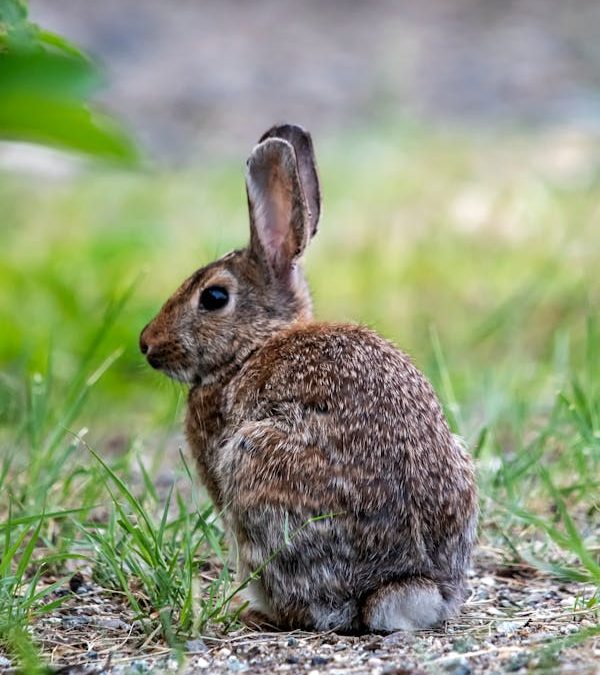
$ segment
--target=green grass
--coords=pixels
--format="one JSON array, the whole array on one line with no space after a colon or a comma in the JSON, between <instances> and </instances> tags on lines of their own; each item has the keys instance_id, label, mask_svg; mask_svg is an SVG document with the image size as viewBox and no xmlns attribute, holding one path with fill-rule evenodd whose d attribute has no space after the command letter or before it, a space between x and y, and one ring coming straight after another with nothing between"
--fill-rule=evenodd
<instances>
[{"instance_id":1,"label":"green grass","mask_svg":"<svg viewBox=\"0 0 600 675\"><path fill-rule=\"evenodd\" d=\"M600 589L599 537L600 471L600 236L600 170L597 140L566 135L491 137L449 136L409 127L355 135L352 143L317 139L325 201L323 223L306 259L318 317L360 321L373 326L411 354L439 391L453 428L465 437L477 460L482 505L481 545L502 549L506 562L526 561L554 577ZM137 348L138 332L187 273L247 240L247 224L241 162L178 172L87 172L61 182L0 173L0 367L0 633L15 653L31 653L28 627L69 597L56 593L79 567L91 573L97 583L119 595L138 618L149 639L164 639L175 646L215 621L227 628L236 618L228 603L233 591L219 524L203 497L191 488L193 471L176 451L184 391L145 366ZM591 608L598 605L600 594L587 591L578 601ZM210 567L200 590L197 578Z\"/></svg>"}]
</instances>

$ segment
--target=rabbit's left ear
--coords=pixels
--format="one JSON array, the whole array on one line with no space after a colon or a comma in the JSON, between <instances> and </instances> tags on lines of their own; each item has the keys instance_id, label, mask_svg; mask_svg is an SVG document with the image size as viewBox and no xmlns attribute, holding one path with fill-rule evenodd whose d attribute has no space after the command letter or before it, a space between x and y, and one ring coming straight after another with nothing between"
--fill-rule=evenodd
<instances>
[{"instance_id":1,"label":"rabbit's left ear","mask_svg":"<svg viewBox=\"0 0 600 675\"><path fill-rule=\"evenodd\" d=\"M250 251L267 267L268 275L287 283L291 282L295 263L302 255L310 236L310 226L307 208L299 176L295 151L289 142L280 138L268 138L255 146L247 163L246 180L250 217Z\"/></svg>"},{"instance_id":2,"label":"rabbit's left ear","mask_svg":"<svg viewBox=\"0 0 600 675\"><path fill-rule=\"evenodd\" d=\"M317 232L321 209L321 192L311 136L307 131L298 125L285 124L273 126L261 137L260 142L270 138L280 138L289 142L294 147L299 176L307 207L311 231L311 238Z\"/></svg>"}]
</instances>

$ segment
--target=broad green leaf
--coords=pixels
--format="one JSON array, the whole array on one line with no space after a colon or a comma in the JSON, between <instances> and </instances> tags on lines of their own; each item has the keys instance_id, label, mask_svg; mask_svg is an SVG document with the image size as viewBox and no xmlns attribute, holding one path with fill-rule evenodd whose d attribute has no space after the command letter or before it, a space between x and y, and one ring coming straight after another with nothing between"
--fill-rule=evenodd
<instances>
[{"instance_id":1,"label":"broad green leaf","mask_svg":"<svg viewBox=\"0 0 600 675\"><path fill-rule=\"evenodd\" d=\"M82 105L69 100L59 100L36 93L32 94L21 93L7 96L0 94L0 139L36 142L61 148L83 152L105 159L131 164L137 163L138 155L134 145L122 130L110 118L92 112Z\"/></svg>"},{"instance_id":2,"label":"broad green leaf","mask_svg":"<svg viewBox=\"0 0 600 675\"><path fill-rule=\"evenodd\" d=\"M32 53L11 53L0 55L0 101L10 100L12 96L22 94L34 95L60 101L79 101L83 102L101 86L102 82L99 72L91 63L82 58L41 51ZM37 113L42 116L44 111L38 109Z\"/></svg>"}]
</instances>

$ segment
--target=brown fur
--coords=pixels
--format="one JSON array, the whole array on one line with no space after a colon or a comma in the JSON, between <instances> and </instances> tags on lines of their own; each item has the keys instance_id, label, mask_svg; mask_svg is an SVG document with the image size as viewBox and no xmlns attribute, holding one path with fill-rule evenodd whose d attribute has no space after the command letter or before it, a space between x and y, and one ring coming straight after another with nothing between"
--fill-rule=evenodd
<instances>
[{"instance_id":1,"label":"brown fur","mask_svg":"<svg viewBox=\"0 0 600 675\"><path fill-rule=\"evenodd\" d=\"M426 628L453 615L465 596L464 579L475 536L477 505L471 461L451 433L431 385L402 352L370 330L356 325L314 323L309 295L298 261L317 226L320 198L310 137L301 129L287 125L269 130L249 157L247 179L251 224L250 244L193 274L142 332L141 345L151 365L191 384L185 430L202 480L223 517L239 559L241 579L260 568L259 578L250 584L251 616L279 626L352 631ZM224 308L210 312L197 305L202 290L215 284L228 288L231 300Z\"/></svg>"}]
</instances>

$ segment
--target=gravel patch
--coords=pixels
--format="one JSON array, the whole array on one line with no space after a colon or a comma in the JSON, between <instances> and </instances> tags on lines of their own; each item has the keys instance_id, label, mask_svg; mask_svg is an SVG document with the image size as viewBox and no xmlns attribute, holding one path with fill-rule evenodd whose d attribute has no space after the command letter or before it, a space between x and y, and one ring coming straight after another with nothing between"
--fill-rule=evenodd
<instances>
[{"instance_id":1,"label":"gravel patch","mask_svg":"<svg viewBox=\"0 0 600 675\"><path fill-rule=\"evenodd\" d=\"M581 600L593 596L593 589L580 584L560 583L523 564L506 564L498 551L480 549L471 578L471 596L457 619L435 631L381 635L344 636L333 633L263 633L242 629L224 634L217 629L187 641L184 651L178 653L151 635L145 635L130 610L118 595L108 593L81 578L63 591L71 595L59 609L35 623L34 634L55 672L76 674L107 673L118 675L141 673L305 673L392 675L427 673L522 673L537 669L564 672L597 673L600 660L600 636L597 632L599 608L589 607ZM14 670L7 655L0 654L0 668L4 673Z\"/></svg>"}]
</instances>

